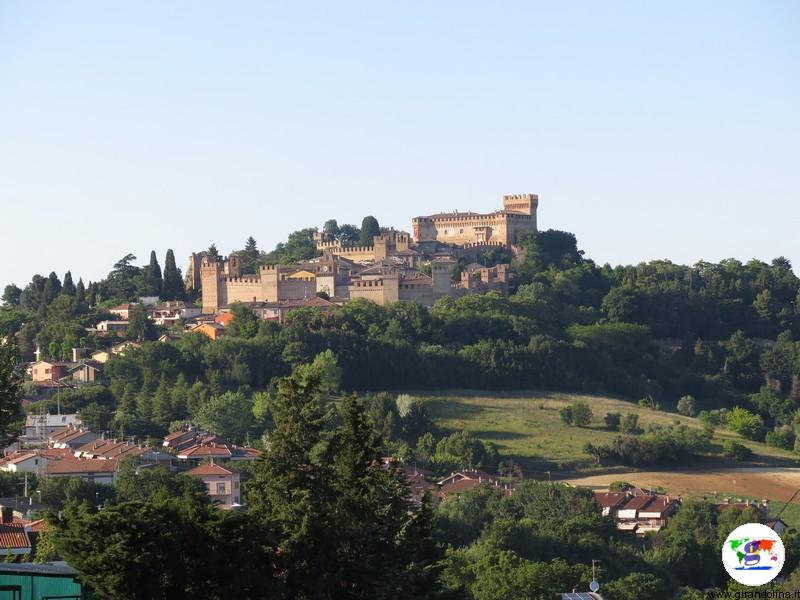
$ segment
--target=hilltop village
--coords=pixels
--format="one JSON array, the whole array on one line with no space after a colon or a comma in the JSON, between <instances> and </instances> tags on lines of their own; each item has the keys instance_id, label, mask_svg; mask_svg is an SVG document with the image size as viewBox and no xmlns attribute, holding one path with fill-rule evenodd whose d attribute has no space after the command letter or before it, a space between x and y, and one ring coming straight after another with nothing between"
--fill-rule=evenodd
<instances>
[{"instance_id":1,"label":"hilltop village","mask_svg":"<svg viewBox=\"0 0 800 600\"><path fill-rule=\"evenodd\" d=\"M243 274L239 256L211 256L206 252L192 253L187 270L187 288L200 290L202 313L209 314L229 308L234 302L242 302L255 310L266 311L284 301L303 301L319 295L338 305L352 298L365 298L384 305L401 300L411 300L428 307L443 296L468 294L495 290L507 295L510 273L508 263L487 267L475 261L485 251L498 248L513 249L518 235L524 232L535 232L537 227L538 194L504 195L502 209L491 213L457 212L418 216L412 220L413 236L407 232L387 228L376 235L369 246L346 246L318 231L314 240L319 257L293 265L264 265L254 274ZM468 262L457 281L452 281L453 269L460 259Z\"/></svg>"}]
</instances>

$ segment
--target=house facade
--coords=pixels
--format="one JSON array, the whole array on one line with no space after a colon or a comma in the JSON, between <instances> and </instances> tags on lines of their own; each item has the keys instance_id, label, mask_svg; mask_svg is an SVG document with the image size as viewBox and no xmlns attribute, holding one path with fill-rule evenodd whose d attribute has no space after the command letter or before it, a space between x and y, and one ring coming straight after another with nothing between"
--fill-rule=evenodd
<instances>
[{"instance_id":1,"label":"house facade","mask_svg":"<svg viewBox=\"0 0 800 600\"><path fill-rule=\"evenodd\" d=\"M227 468L212 463L196 466L185 473L189 476L201 480L205 485L209 496L213 502L222 508L229 510L241 505L240 473L236 470Z\"/></svg>"}]
</instances>

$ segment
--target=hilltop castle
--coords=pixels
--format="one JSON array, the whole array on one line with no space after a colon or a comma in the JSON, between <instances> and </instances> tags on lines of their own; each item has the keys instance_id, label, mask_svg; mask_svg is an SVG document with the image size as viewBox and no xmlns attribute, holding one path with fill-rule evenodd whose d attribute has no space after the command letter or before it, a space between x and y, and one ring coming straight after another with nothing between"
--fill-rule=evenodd
<instances>
[{"instance_id":1,"label":"hilltop castle","mask_svg":"<svg viewBox=\"0 0 800 600\"><path fill-rule=\"evenodd\" d=\"M314 240L320 257L289 266L261 266L256 275L242 275L238 256L214 257L203 253L191 255L187 275L187 287L201 287L203 313L211 314L236 302L253 303L257 302L278 303L284 301L309 299L322 292L335 299L367 298L381 305L401 300L413 300L427 307L442 296L497 290L508 294L509 265L484 266L476 263L468 264L461 274L461 280L453 284L451 277L458 259L474 260L481 251L497 247L512 248L520 232L536 231L537 194L503 196L503 210L487 214L468 212L441 213L412 218L413 236L406 232L389 229L374 237L371 246L348 247L317 232Z\"/></svg>"}]
</instances>

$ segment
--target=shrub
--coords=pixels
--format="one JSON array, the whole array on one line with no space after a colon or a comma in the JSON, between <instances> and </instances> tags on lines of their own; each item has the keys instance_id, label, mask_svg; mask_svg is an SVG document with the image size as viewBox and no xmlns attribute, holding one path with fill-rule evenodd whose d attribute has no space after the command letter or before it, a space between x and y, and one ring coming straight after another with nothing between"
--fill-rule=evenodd
<instances>
[{"instance_id":1,"label":"shrub","mask_svg":"<svg viewBox=\"0 0 800 600\"><path fill-rule=\"evenodd\" d=\"M620 425L620 432L624 434L633 435L641 434L643 430L639 425L639 418L637 414L631 413L625 415L622 419Z\"/></svg>"},{"instance_id":2,"label":"shrub","mask_svg":"<svg viewBox=\"0 0 800 600\"><path fill-rule=\"evenodd\" d=\"M776 427L775 430L767 432L765 439L767 445L778 448L792 450L794 447L796 437L794 431L789 426L784 426L780 427Z\"/></svg>"},{"instance_id":3,"label":"shrub","mask_svg":"<svg viewBox=\"0 0 800 600\"><path fill-rule=\"evenodd\" d=\"M740 443L730 440L726 440L723 444L723 455L738 461L741 461L749 459L753 453L751 449Z\"/></svg>"},{"instance_id":4,"label":"shrub","mask_svg":"<svg viewBox=\"0 0 800 600\"><path fill-rule=\"evenodd\" d=\"M728 428L748 439L761 441L764 437L764 424L761 416L753 413L744 408L736 406L727 414L726 423Z\"/></svg>"},{"instance_id":5,"label":"shrub","mask_svg":"<svg viewBox=\"0 0 800 600\"><path fill-rule=\"evenodd\" d=\"M677 406L677 412L682 415L690 417L694 417L696 413L696 401L694 397L690 395L686 395L679 399Z\"/></svg>"},{"instance_id":6,"label":"shrub","mask_svg":"<svg viewBox=\"0 0 800 600\"><path fill-rule=\"evenodd\" d=\"M593 417L593 412L587 403L578 401L571 404L565 407L560 410L560 415L563 422L569 425L581 427L589 426Z\"/></svg>"},{"instance_id":7,"label":"shrub","mask_svg":"<svg viewBox=\"0 0 800 600\"><path fill-rule=\"evenodd\" d=\"M618 431L620 427L621 417L621 413L606 413L604 420L606 427L610 430L614 431Z\"/></svg>"}]
</instances>

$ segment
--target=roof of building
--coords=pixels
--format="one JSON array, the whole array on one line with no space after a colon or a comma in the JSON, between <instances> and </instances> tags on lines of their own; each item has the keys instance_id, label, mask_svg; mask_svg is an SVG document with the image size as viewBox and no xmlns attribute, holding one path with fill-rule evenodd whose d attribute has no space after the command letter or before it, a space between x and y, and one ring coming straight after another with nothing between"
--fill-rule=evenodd
<instances>
[{"instance_id":1,"label":"roof of building","mask_svg":"<svg viewBox=\"0 0 800 600\"><path fill-rule=\"evenodd\" d=\"M26 549L31 547L31 543L26 531L24 523L0 523L0 548L16 550Z\"/></svg>"},{"instance_id":2,"label":"roof of building","mask_svg":"<svg viewBox=\"0 0 800 600\"><path fill-rule=\"evenodd\" d=\"M216 464L210 463L212 464L203 464L186 471L185 475L194 476L212 476L216 475L223 476L234 475L237 471L226 468Z\"/></svg>"},{"instance_id":3,"label":"roof of building","mask_svg":"<svg viewBox=\"0 0 800 600\"><path fill-rule=\"evenodd\" d=\"M612 508L617 506L626 500L629 496L624 492L594 492L594 497L597 504L604 508Z\"/></svg>"},{"instance_id":4,"label":"roof of building","mask_svg":"<svg viewBox=\"0 0 800 600\"><path fill-rule=\"evenodd\" d=\"M127 442L119 442L115 440L99 439L85 444L75 449L75 453L98 458L117 458L123 456L136 456L145 453L149 449Z\"/></svg>"},{"instance_id":5,"label":"roof of building","mask_svg":"<svg viewBox=\"0 0 800 600\"><path fill-rule=\"evenodd\" d=\"M225 326L227 326L234 320L235 316L233 313L229 312L218 315L214 318L215 323Z\"/></svg>"},{"instance_id":6,"label":"roof of building","mask_svg":"<svg viewBox=\"0 0 800 600\"><path fill-rule=\"evenodd\" d=\"M113 473L117 471L118 465L118 460L113 458L108 459L90 458L62 458L64 459L49 462L47 468L48 474L77 474L100 473Z\"/></svg>"},{"instance_id":7,"label":"roof of building","mask_svg":"<svg viewBox=\"0 0 800 600\"><path fill-rule=\"evenodd\" d=\"M279 301L278 304L279 308L286 309L294 308L315 307L326 308L334 305L333 303L318 296L312 296L312 297L301 299L290 299Z\"/></svg>"},{"instance_id":8,"label":"roof of building","mask_svg":"<svg viewBox=\"0 0 800 600\"><path fill-rule=\"evenodd\" d=\"M56 564L52 563L0 563L0 572L5 573L22 573L28 575L34 574L47 575L63 575L74 576L79 573L72 567L65 563Z\"/></svg>"},{"instance_id":9,"label":"roof of building","mask_svg":"<svg viewBox=\"0 0 800 600\"><path fill-rule=\"evenodd\" d=\"M135 303L124 303L119 305L118 305L108 309L108 311L116 311L114 310L123 311L129 311L134 309L136 305Z\"/></svg>"}]
</instances>

